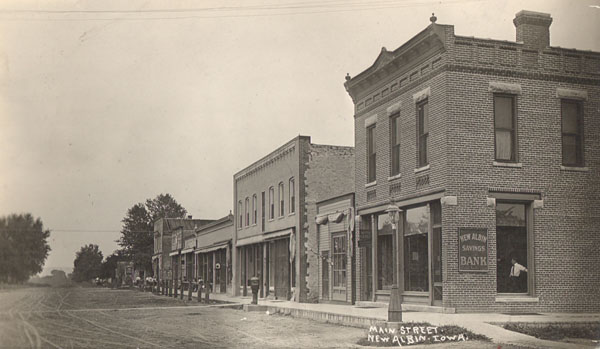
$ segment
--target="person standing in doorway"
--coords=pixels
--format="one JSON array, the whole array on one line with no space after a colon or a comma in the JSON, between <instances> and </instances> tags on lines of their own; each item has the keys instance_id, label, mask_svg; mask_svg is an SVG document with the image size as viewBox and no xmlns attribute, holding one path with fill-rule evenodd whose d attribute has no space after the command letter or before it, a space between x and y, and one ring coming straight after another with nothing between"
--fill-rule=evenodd
<instances>
[{"instance_id":1,"label":"person standing in doorway","mask_svg":"<svg viewBox=\"0 0 600 349\"><path fill-rule=\"evenodd\" d=\"M510 281L511 289L513 293L524 292L527 290L523 290L521 279L521 272L527 272L527 268L517 262L517 260L513 257L511 260L512 265L509 277Z\"/></svg>"}]
</instances>

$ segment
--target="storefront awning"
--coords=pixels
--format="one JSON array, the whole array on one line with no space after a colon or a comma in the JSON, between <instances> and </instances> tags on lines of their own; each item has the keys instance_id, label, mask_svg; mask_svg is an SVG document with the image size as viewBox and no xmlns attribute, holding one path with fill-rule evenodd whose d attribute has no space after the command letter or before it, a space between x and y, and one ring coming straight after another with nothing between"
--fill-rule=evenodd
<instances>
[{"instance_id":1,"label":"storefront awning","mask_svg":"<svg viewBox=\"0 0 600 349\"><path fill-rule=\"evenodd\" d=\"M184 249L180 252L183 254L186 254L194 251L194 248L186 248L188 249Z\"/></svg>"},{"instance_id":2,"label":"storefront awning","mask_svg":"<svg viewBox=\"0 0 600 349\"><path fill-rule=\"evenodd\" d=\"M195 254L211 252L217 250L226 248L228 244L228 242L223 242L225 243L221 243L207 247L200 249L195 251Z\"/></svg>"},{"instance_id":3,"label":"storefront awning","mask_svg":"<svg viewBox=\"0 0 600 349\"><path fill-rule=\"evenodd\" d=\"M267 233L238 240L235 247L238 247L258 243L275 239L289 235L293 232L293 228L289 228L291 229L286 229L279 231L271 233Z\"/></svg>"},{"instance_id":4,"label":"storefront awning","mask_svg":"<svg viewBox=\"0 0 600 349\"><path fill-rule=\"evenodd\" d=\"M175 256L179 254L179 251L173 251L169 253L169 256Z\"/></svg>"}]
</instances>

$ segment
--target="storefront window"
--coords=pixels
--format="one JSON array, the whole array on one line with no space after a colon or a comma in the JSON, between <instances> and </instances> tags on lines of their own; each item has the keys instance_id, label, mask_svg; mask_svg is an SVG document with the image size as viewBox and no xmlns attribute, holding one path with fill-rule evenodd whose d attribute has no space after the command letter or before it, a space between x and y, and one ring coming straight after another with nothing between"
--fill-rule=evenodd
<instances>
[{"instance_id":1,"label":"storefront window","mask_svg":"<svg viewBox=\"0 0 600 349\"><path fill-rule=\"evenodd\" d=\"M527 242L526 205L519 203L497 203L496 208L497 272L497 293L528 293L527 276L528 253Z\"/></svg>"},{"instance_id":2,"label":"storefront window","mask_svg":"<svg viewBox=\"0 0 600 349\"><path fill-rule=\"evenodd\" d=\"M429 213L427 205L406 210L406 224L404 232L404 260L405 274L404 272L405 291L429 291L429 284L428 279L429 275L428 258L428 242L429 220Z\"/></svg>"},{"instance_id":3,"label":"storefront window","mask_svg":"<svg viewBox=\"0 0 600 349\"><path fill-rule=\"evenodd\" d=\"M346 235L339 235L332 238L333 247L333 287L344 288L345 290L346 284Z\"/></svg>"},{"instance_id":4,"label":"storefront window","mask_svg":"<svg viewBox=\"0 0 600 349\"><path fill-rule=\"evenodd\" d=\"M390 289L393 284L393 238L392 236L393 232L392 223L388 214L384 213L377 216L377 260L378 284L377 286L379 290L383 290Z\"/></svg>"}]
</instances>

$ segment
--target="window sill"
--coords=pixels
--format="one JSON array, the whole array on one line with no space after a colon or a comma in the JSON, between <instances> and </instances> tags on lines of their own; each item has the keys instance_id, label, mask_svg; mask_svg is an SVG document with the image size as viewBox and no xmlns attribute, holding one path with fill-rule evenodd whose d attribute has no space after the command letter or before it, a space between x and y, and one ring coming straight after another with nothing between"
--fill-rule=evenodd
<instances>
[{"instance_id":1,"label":"window sill","mask_svg":"<svg viewBox=\"0 0 600 349\"><path fill-rule=\"evenodd\" d=\"M375 186L377 183L378 182L375 181L365 184L365 188L367 188Z\"/></svg>"},{"instance_id":2,"label":"window sill","mask_svg":"<svg viewBox=\"0 0 600 349\"><path fill-rule=\"evenodd\" d=\"M392 176L388 177L388 181L392 181L398 179L402 178L401 177L401 174L399 174Z\"/></svg>"},{"instance_id":3,"label":"window sill","mask_svg":"<svg viewBox=\"0 0 600 349\"><path fill-rule=\"evenodd\" d=\"M567 166L561 165L560 169L564 171L583 172L589 172L589 167L583 167L571 166Z\"/></svg>"},{"instance_id":4,"label":"window sill","mask_svg":"<svg viewBox=\"0 0 600 349\"><path fill-rule=\"evenodd\" d=\"M498 161L494 161L493 164L493 166L498 167L517 168L521 168L523 167L522 163L503 162Z\"/></svg>"},{"instance_id":5,"label":"window sill","mask_svg":"<svg viewBox=\"0 0 600 349\"><path fill-rule=\"evenodd\" d=\"M419 173L430 169L430 165L428 163L428 165L415 169L414 170L414 174Z\"/></svg>"},{"instance_id":6,"label":"window sill","mask_svg":"<svg viewBox=\"0 0 600 349\"><path fill-rule=\"evenodd\" d=\"M508 295L504 296L498 296L495 298L495 302L500 303L539 303L539 297L534 297L525 295L513 296Z\"/></svg>"}]
</instances>

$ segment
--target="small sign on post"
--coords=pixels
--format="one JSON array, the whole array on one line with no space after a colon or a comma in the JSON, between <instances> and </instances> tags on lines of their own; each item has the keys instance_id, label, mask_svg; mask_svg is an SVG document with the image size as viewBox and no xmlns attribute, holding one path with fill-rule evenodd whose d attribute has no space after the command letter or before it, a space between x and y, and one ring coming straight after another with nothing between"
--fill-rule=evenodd
<instances>
[{"instance_id":1,"label":"small sign on post","mask_svg":"<svg viewBox=\"0 0 600 349\"><path fill-rule=\"evenodd\" d=\"M487 272L488 270L488 237L486 228L459 228L458 237L459 235L459 272Z\"/></svg>"}]
</instances>

